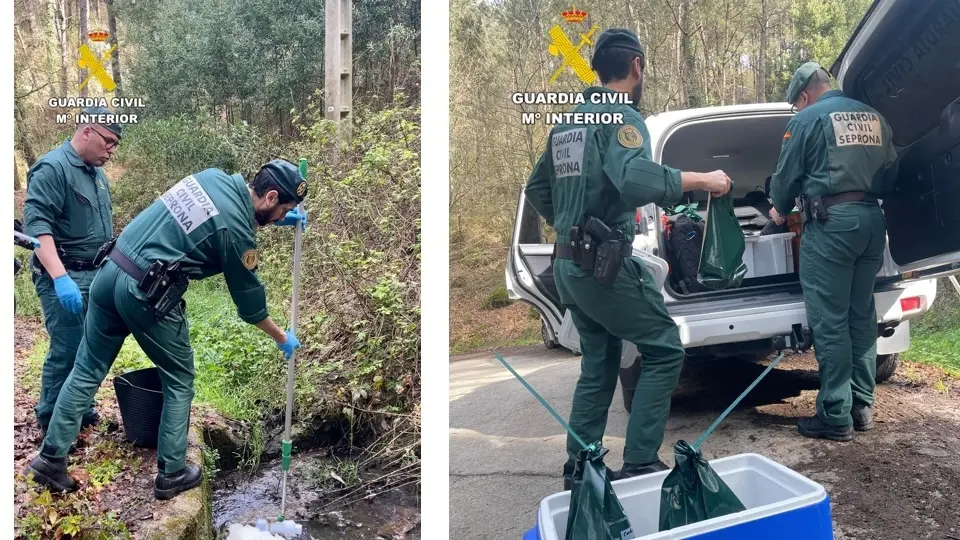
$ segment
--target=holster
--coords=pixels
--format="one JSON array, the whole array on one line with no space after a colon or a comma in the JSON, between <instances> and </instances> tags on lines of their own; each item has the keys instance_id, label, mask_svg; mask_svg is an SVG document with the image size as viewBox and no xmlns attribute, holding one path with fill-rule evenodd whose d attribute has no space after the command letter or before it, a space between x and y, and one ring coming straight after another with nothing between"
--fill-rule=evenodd
<instances>
[{"instance_id":1,"label":"holster","mask_svg":"<svg viewBox=\"0 0 960 540\"><path fill-rule=\"evenodd\" d=\"M592 269L593 277L604 287L609 287L614 283L621 268L623 259L627 250L632 248L627 241L622 231L610 228L600 220L589 216L584 226L584 232L594 238L595 257L593 261Z\"/></svg>"},{"instance_id":2,"label":"holster","mask_svg":"<svg viewBox=\"0 0 960 540\"><path fill-rule=\"evenodd\" d=\"M155 261L138 285L146 294L148 302L152 304L158 319L162 319L181 303L190 282L180 269L180 262L168 263L164 261Z\"/></svg>"}]
</instances>

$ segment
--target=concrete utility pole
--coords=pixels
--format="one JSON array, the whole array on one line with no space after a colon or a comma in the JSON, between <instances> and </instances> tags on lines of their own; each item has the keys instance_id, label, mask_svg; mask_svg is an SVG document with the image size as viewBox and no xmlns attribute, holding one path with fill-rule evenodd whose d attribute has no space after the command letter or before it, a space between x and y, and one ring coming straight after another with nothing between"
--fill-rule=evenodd
<instances>
[{"instance_id":1,"label":"concrete utility pole","mask_svg":"<svg viewBox=\"0 0 960 540\"><path fill-rule=\"evenodd\" d=\"M327 0L325 7L325 119L339 122L336 142L338 147L350 139L352 130L352 0ZM335 164L339 160L338 155L334 155Z\"/></svg>"}]
</instances>

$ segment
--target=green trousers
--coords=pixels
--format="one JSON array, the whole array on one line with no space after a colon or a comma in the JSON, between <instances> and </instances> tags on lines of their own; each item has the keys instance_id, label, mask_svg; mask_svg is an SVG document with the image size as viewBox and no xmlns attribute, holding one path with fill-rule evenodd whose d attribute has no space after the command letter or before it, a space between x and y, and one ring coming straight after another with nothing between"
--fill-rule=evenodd
<instances>
[{"instance_id":1,"label":"green trousers","mask_svg":"<svg viewBox=\"0 0 960 540\"><path fill-rule=\"evenodd\" d=\"M877 325L874 291L876 277L882 265L886 239L884 217L878 205L864 203L846 203L830 207L827 222L809 221L804 225L800 253L800 276L808 323L813 332L814 347L819 367L820 388L816 405L818 417L826 424L840 427L852 425L851 408L854 403L872 406L875 385Z\"/></svg>"},{"instance_id":2,"label":"green trousers","mask_svg":"<svg viewBox=\"0 0 960 540\"><path fill-rule=\"evenodd\" d=\"M115 360L127 335L132 333L140 346L159 370L163 389L163 406L158 442L158 467L161 472L174 473L184 468L191 403L194 393L194 356L189 341L188 326L181 308L176 308L163 321L158 320L133 279L108 260L97 275L90 289L90 304L85 323L85 330L74 368L67 379L57 401L41 453L50 457L65 457L79 432L81 417L93 401L96 392Z\"/></svg>"},{"instance_id":3,"label":"green trousers","mask_svg":"<svg viewBox=\"0 0 960 540\"><path fill-rule=\"evenodd\" d=\"M671 396L678 382L685 354L676 325L666 310L662 296L649 272L639 259L626 258L614 284L607 289L569 260L557 259L554 265L554 273L561 300L570 311L581 340L581 373L575 389L569 425L588 444L602 440L619 373L622 339L634 343L643 357L643 368L637 384L626 435L624 462L634 464L646 464L657 460L670 408ZM580 447L576 440L567 436L568 459L575 460Z\"/></svg>"},{"instance_id":4,"label":"green trousers","mask_svg":"<svg viewBox=\"0 0 960 540\"><path fill-rule=\"evenodd\" d=\"M67 311L61 304L56 294L52 280L47 273L39 274L34 272L32 276L43 314L45 327L49 338L49 347L42 369L40 398L34 410L39 425L44 429L48 426L59 394L63 385L74 366L75 360L83 334L84 313L76 314ZM80 289L86 311L89 298L89 289L95 275L95 271L67 272ZM84 415L93 414L90 408Z\"/></svg>"}]
</instances>

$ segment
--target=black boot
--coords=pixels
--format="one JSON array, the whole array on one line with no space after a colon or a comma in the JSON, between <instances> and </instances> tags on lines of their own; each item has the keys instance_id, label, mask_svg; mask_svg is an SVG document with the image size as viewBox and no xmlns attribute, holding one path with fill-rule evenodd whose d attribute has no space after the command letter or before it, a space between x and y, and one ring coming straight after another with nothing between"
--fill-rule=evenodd
<instances>
[{"instance_id":1,"label":"black boot","mask_svg":"<svg viewBox=\"0 0 960 540\"><path fill-rule=\"evenodd\" d=\"M569 460L563 467L563 481L564 491L570 491L572 488L575 463ZM606 475L611 481L619 479L615 472L608 467L606 467Z\"/></svg>"},{"instance_id":2,"label":"black boot","mask_svg":"<svg viewBox=\"0 0 960 540\"><path fill-rule=\"evenodd\" d=\"M100 421L101 417L96 409L92 409L85 414L84 414L81 420L81 429L91 426L97 425Z\"/></svg>"},{"instance_id":3,"label":"black boot","mask_svg":"<svg viewBox=\"0 0 960 540\"><path fill-rule=\"evenodd\" d=\"M851 414L853 421L853 426L856 431L868 431L874 429L874 424L872 416L872 411L871 407L863 405L854 405L851 410Z\"/></svg>"},{"instance_id":4,"label":"black boot","mask_svg":"<svg viewBox=\"0 0 960 540\"><path fill-rule=\"evenodd\" d=\"M634 464L625 462L623 467L618 475L618 479L623 479L640 476L663 471L670 469L665 463L658 459L657 461L651 463L641 464Z\"/></svg>"},{"instance_id":5,"label":"black boot","mask_svg":"<svg viewBox=\"0 0 960 540\"><path fill-rule=\"evenodd\" d=\"M816 416L798 420L798 430L801 435L812 438L823 438L831 440L844 442L852 440L854 435L854 431L852 426L833 426L825 424Z\"/></svg>"},{"instance_id":6,"label":"black boot","mask_svg":"<svg viewBox=\"0 0 960 540\"><path fill-rule=\"evenodd\" d=\"M32 476L35 482L46 487L55 492L72 492L78 490L78 485L67 472L66 459L46 457L41 454L31 461L24 471L24 475L28 477Z\"/></svg>"},{"instance_id":7,"label":"black boot","mask_svg":"<svg viewBox=\"0 0 960 540\"><path fill-rule=\"evenodd\" d=\"M187 491L196 487L201 483L202 476L200 467L188 462L184 468L174 473L169 474L162 472L158 472L155 482L155 497L160 500L167 500L172 498L182 492Z\"/></svg>"}]
</instances>

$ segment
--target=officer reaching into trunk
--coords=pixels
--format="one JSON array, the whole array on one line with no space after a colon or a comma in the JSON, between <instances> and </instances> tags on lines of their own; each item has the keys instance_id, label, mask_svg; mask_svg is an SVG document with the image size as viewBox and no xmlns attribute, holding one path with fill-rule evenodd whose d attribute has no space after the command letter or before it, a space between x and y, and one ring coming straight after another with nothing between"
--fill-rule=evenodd
<instances>
[{"instance_id":1,"label":"officer reaching into trunk","mask_svg":"<svg viewBox=\"0 0 960 540\"><path fill-rule=\"evenodd\" d=\"M771 182L772 217L780 223L798 196L805 220L800 249L800 278L819 369L820 384L815 416L798 421L798 432L808 437L847 441L853 438L854 430L865 431L873 428L871 409L875 385L877 322L874 294L875 279L882 265L886 239L886 223L877 199L892 186L897 170L891 130L885 119L875 110L832 89L828 74L817 63L809 62L798 68L789 84L786 98L798 111L786 127L777 170Z\"/></svg>"},{"instance_id":2,"label":"officer reaching into trunk","mask_svg":"<svg viewBox=\"0 0 960 540\"><path fill-rule=\"evenodd\" d=\"M121 141L122 127L119 123L80 123L71 138L40 158L29 170L27 196L24 205L24 233L38 239L42 245L35 252L30 264L50 343L42 369L40 397L35 408L36 417L42 432L46 432L59 393L73 367L82 336L85 307L95 270L92 262L99 248L113 236L113 222L110 185L102 167L113 155ZM100 417L92 406L83 412L81 423L83 427L97 423ZM91 119L113 115L108 109L97 107L84 109L81 115L89 115Z\"/></svg>"},{"instance_id":3,"label":"officer reaching into trunk","mask_svg":"<svg viewBox=\"0 0 960 540\"><path fill-rule=\"evenodd\" d=\"M97 254L96 263L102 266L91 286L89 311L75 366L61 392L39 454L24 471L41 484L58 491L74 491L78 486L67 473L65 456L80 429L81 415L87 410L127 336L131 334L160 371L164 401L158 440L158 472L154 488L157 499L169 499L200 484L200 466L185 462L191 402L194 395L194 363L182 298L189 281L222 273L240 318L270 335L288 359L300 344L293 332L282 330L268 315L264 288L256 274L258 259L254 228L268 224L295 225L307 218L293 209L306 195L307 185L294 164L276 159L263 166L248 186L240 175L229 175L218 169L209 169L187 177L172 187L128 225L114 242L106 243Z\"/></svg>"},{"instance_id":4,"label":"officer reaching into trunk","mask_svg":"<svg viewBox=\"0 0 960 540\"><path fill-rule=\"evenodd\" d=\"M730 190L730 180L721 170L708 173L681 172L651 161L648 130L636 104L642 96L645 54L637 36L627 29L608 29L597 40L591 64L604 86L585 89L585 104L577 106L576 112L623 113L622 125L590 125L560 124L552 129L547 146L531 174L525 192L528 201L556 231L554 276L563 305L569 309L581 339L582 361L568 424L587 443L601 441L617 380L623 339L635 343L643 356L643 367L637 386L627 431L623 467L618 476L625 478L667 469L658 456L670 407L670 397L678 381L684 354L676 325L667 312L660 292L645 264L631 256L636 208L653 202L662 206L678 203L684 191L700 189L722 195ZM574 465L580 446L571 436L567 439L568 460L563 470L565 489L570 489ZM634 104L601 104L616 93L628 94Z\"/></svg>"}]
</instances>

